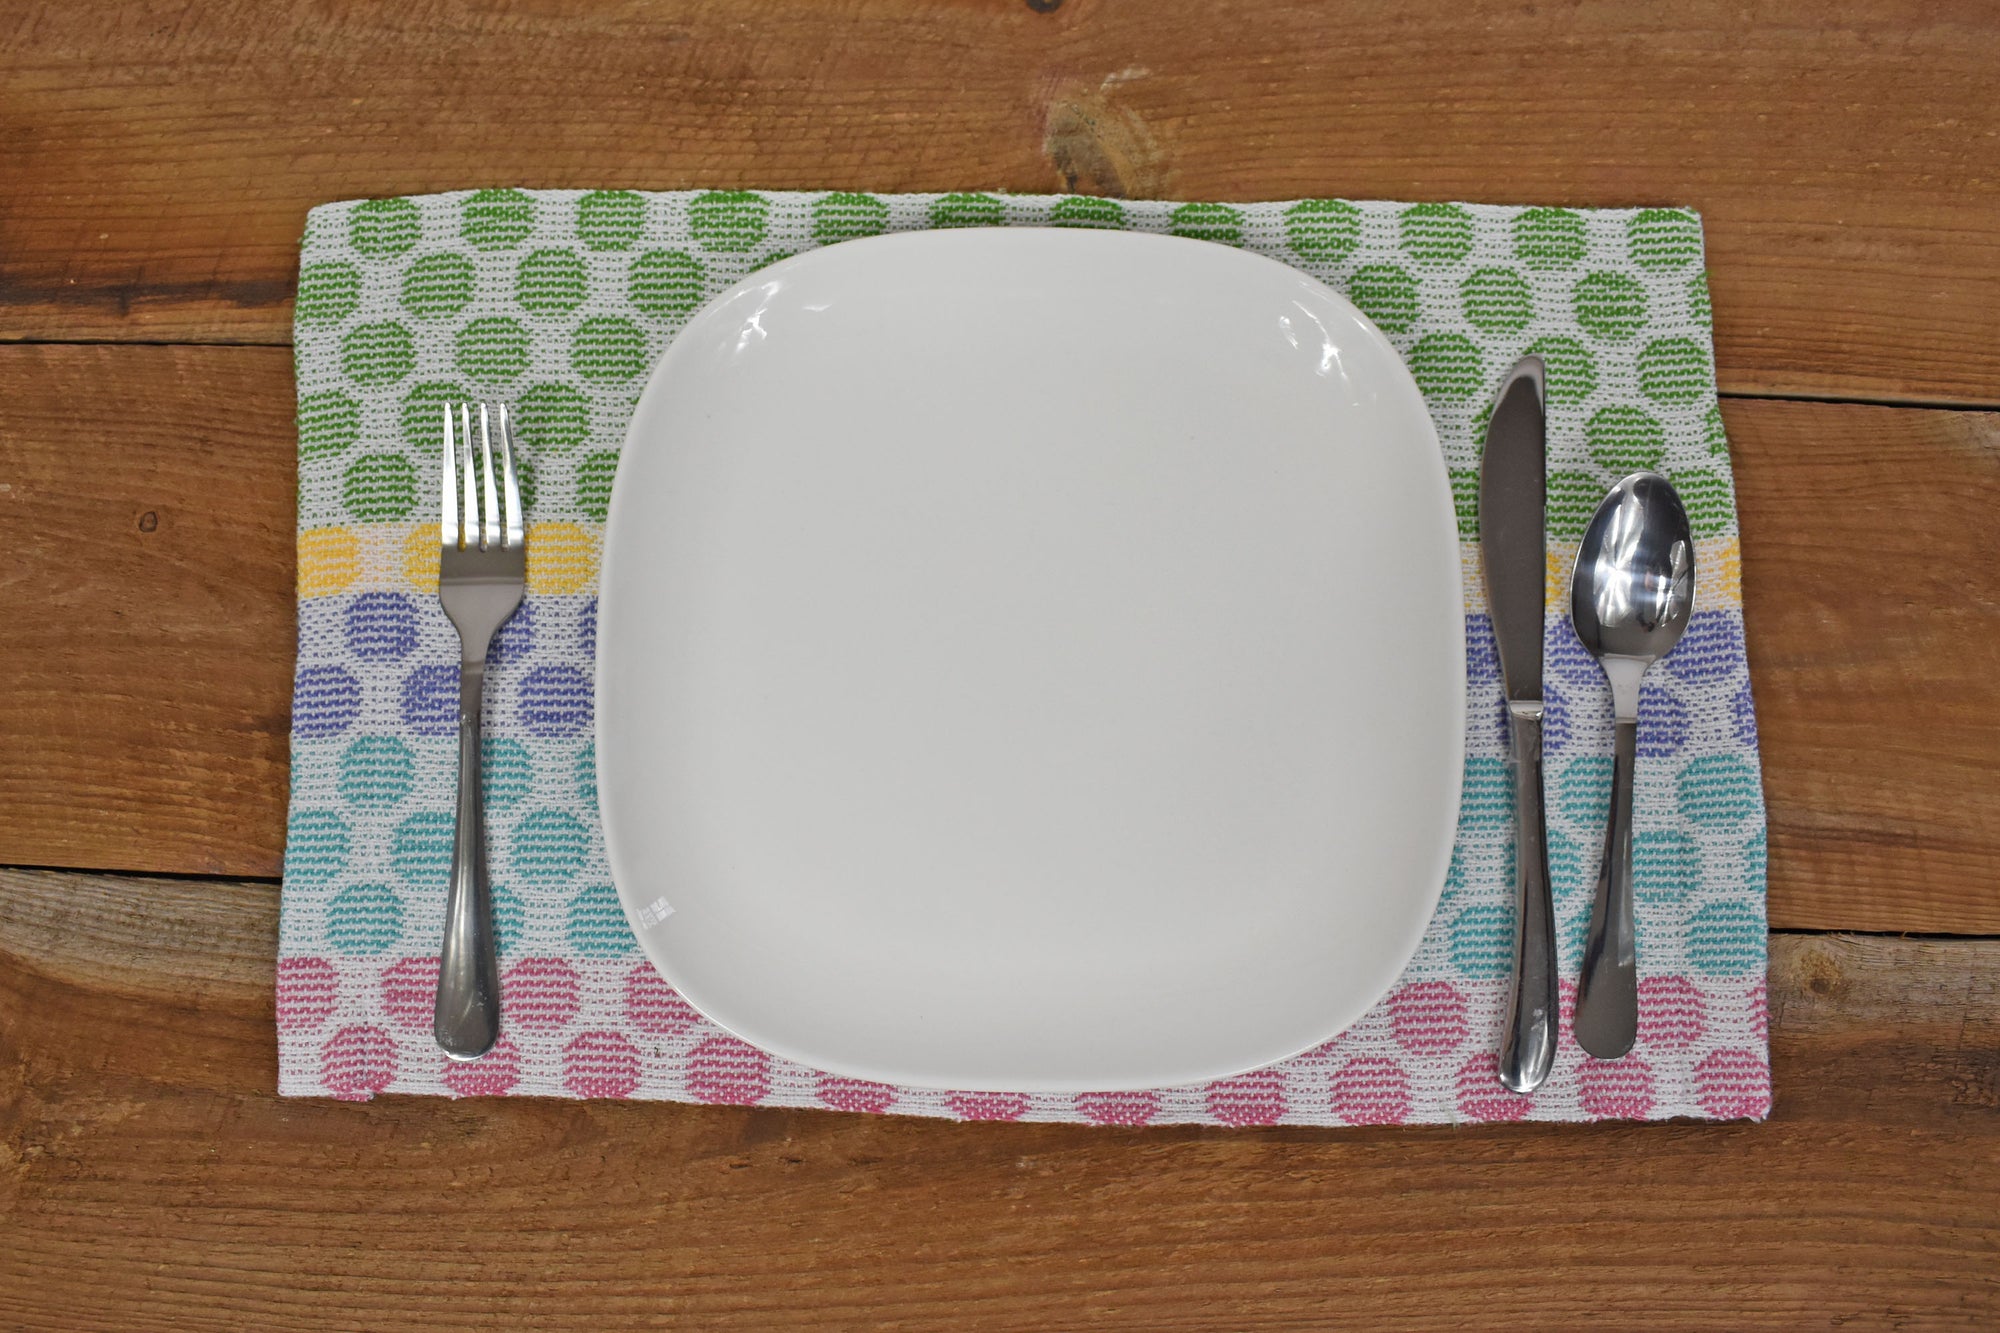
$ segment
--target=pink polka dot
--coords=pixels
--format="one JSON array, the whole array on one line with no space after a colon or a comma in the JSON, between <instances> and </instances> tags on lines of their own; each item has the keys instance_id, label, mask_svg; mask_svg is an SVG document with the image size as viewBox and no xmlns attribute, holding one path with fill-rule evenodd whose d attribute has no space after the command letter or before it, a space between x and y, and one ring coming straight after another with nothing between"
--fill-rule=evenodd
<instances>
[{"instance_id":1,"label":"pink polka dot","mask_svg":"<svg viewBox=\"0 0 2000 1333\"><path fill-rule=\"evenodd\" d=\"M1428 981L1405 985L1392 994L1388 1002L1392 1031L1398 1044L1411 1053L1432 1054L1452 1052L1467 1038L1466 1004L1462 995L1447 981Z\"/></svg>"},{"instance_id":2,"label":"pink polka dot","mask_svg":"<svg viewBox=\"0 0 2000 1333\"><path fill-rule=\"evenodd\" d=\"M1346 1122L1353 1125L1401 1124L1407 1117L1411 1102L1409 1076L1401 1065L1387 1058L1369 1057L1352 1060L1335 1073L1331 1088L1333 1110Z\"/></svg>"},{"instance_id":3,"label":"pink polka dot","mask_svg":"<svg viewBox=\"0 0 2000 1333\"><path fill-rule=\"evenodd\" d=\"M1076 1110L1092 1123L1103 1125L1145 1125L1158 1113L1159 1097L1153 1091L1135 1090L1111 1092L1089 1092L1076 1095Z\"/></svg>"},{"instance_id":4,"label":"pink polka dot","mask_svg":"<svg viewBox=\"0 0 2000 1333\"><path fill-rule=\"evenodd\" d=\"M953 1092L946 1098L947 1105L955 1115L965 1120L986 1121L1012 1121L1020 1119L1030 1107L1029 1099L1025 1094L986 1092Z\"/></svg>"},{"instance_id":5,"label":"pink polka dot","mask_svg":"<svg viewBox=\"0 0 2000 1333\"><path fill-rule=\"evenodd\" d=\"M586 1098L628 1098L639 1085L641 1067L639 1051L624 1036L610 1031L587 1031L573 1038L564 1049L564 1085L574 1096Z\"/></svg>"},{"instance_id":6,"label":"pink polka dot","mask_svg":"<svg viewBox=\"0 0 2000 1333\"><path fill-rule=\"evenodd\" d=\"M341 1028L322 1047L322 1084L335 1098L364 1101L387 1088L396 1076L398 1065L398 1048L394 1039L380 1028L357 1025Z\"/></svg>"},{"instance_id":7,"label":"pink polka dot","mask_svg":"<svg viewBox=\"0 0 2000 1333\"><path fill-rule=\"evenodd\" d=\"M1754 1033L1760 1042L1768 1043L1768 1011L1767 986L1765 981L1759 980L1748 995Z\"/></svg>"},{"instance_id":8,"label":"pink polka dot","mask_svg":"<svg viewBox=\"0 0 2000 1333\"><path fill-rule=\"evenodd\" d=\"M466 1062L447 1060L442 1078L446 1086L457 1096L500 1096L511 1090L519 1080L519 1053L511 1041L503 1038L485 1055L474 1061Z\"/></svg>"},{"instance_id":9,"label":"pink polka dot","mask_svg":"<svg viewBox=\"0 0 2000 1333\"><path fill-rule=\"evenodd\" d=\"M1263 1069L1213 1083L1208 1087L1207 1098L1209 1110L1216 1119L1226 1124L1237 1126L1267 1125L1276 1123L1287 1109L1283 1075L1275 1069Z\"/></svg>"},{"instance_id":10,"label":"pink polka dot","mask_svg":"<svg viewBox=\"0 0 2000 1333\"><path fill-rule=\"evenodd\" d=\"M887 1110L897 1097L896 1089L885 1084L830 1075L821 1075L817 1090L818 1099L825 1105L836 1110L879 1114Z\"/></svg>"},{"instance_id":11,"label":"pink polka dot","mask_svg":"<svg viewBox=\"0 0 2000 1333\"><path fill-rule=\"evenodd\" d=\"M1638 1057L1629 1055L1614 1061L1589 1060L1582 1065L1577 1076L1580 1101L1587 1116L1596 1119L1642 1119L1651 1111L1653 1104L1652 1078L1650 1068Z\"/></svg>"},{"instance_id":12,"label":"pink polka dot","mask_svg":"<svg viewBox=\"0 0 2000 1333\"><path fill-rule=\"evenodd\" d=\"M404 1027L428 1029L434 1025L440 964L438 957L404 958L388 966L381 975L382 1007L392 1020Z\"/></svg>"},{"instance_id":13,"label":"pink polka dot","mask_svg":"<svg viewBox=\"0 0 2000 1333\"><path fill-rule=\"evenodd\" d=\"M641 962L633 967L626 978L625 1003L628 1020L634 1028L653 1036L670 1037L678 1035L701 1021L698 1012L669 985L650 964Z\"/></svg>"},{"instance_id":14,"label":"pink polka dot","mask_svg":"<svg viewBox=\"0 0 2000 1333\"><path fill-rule=\"evenodd\" d=\"M308 1032L317 1028L332 1014L336 1006L339 978L333 964L326 959L314 957L279 958L276 979L276 1018L279 1029L284 1032Z\"/></svg>"},{"instance_id":15,"label":"pink polka dot","mask_svg":"<svg viewBox=\"0 0 2000 1333\"><path fill-rule=\"evenodd\" d=\"M756 1104L770 1091L770 1060L765 1053L730 1035L718 1034L699 1043L689 1055L687 1085L689 1092L700 1101L715 1104Z\"/></svg>"},{"instance_id":16,"label":"pink polka dot","mask_svg":"<svg viewBox=\"0 0 2000 1333\"><path fill-rule=\"evenodd\" d=\"M1461 1114L1471 1121L1500 1122L1519 1121L1526 1116L1534 1103L1534 1096L1513 1093L1498 1081L1496 1052L1479 1052L1469 1058L1459 1071L1456 1083L1456 1103Z\"/></svg>"},{"instance_id":17,"label":"pink polka dot","mask_svg":"<svg viewBox=\"0 0 2000 1333\"><path fill-rule=\"evenodd\" d=\"M1711 1053L1701 1061L1696 1071L1697 1098L1705 1111L1720 1118L1762 1118L1771 1110L1771 1093L1768 1068L1760 1053L1747 1050L1720 1049Z\"/></svg>"},{"instance_id":18,"label":"pink polka dot","mask_svg":"<svg viewBox=\"0 0 2000 1333\"><path fill-rule=\"evenodd\" d=\"M548 957L530 957L515 962L502 976L502 1011L508 1023L533 1032L550 1032L560 1030L574 1020L581 1007L580 980L576 971L563 959Z\"/></svg>"},{"instance_id":19,"label":"pink polka dot","mask_svg":"<svg viewBox=\"0 0 2000 1333\"><path fill-rule=\"evenodd\" d=\"M1704 1037L1706 1029L1705 1001L1702 993L1689 978L1679 976L1643 977L1638 984L1638 1040L1648 1046L1670 1051L1686 1050Z\"/></svg>"}]
</instances>

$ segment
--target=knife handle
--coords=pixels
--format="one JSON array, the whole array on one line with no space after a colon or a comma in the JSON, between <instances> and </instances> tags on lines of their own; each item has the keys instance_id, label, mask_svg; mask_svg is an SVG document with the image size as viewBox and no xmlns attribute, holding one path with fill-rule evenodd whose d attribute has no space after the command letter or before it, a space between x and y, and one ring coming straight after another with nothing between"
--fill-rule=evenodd
<instances>
[{"instance_id":1,"label":"knife handle","mask_svg":"<svg viewBox=\"0 0 2000 1333\"><path fill-rule=\"evenodd\" d=\"M1548 871L1542 777L1541 704L1509 704L1517 825L1515 868L1517 923L1513 985L1499 1067L1500 1082L1515 1093L1528 1093L1548 1077L1555 1054L1558 1015L1552 897Z\"/></svg>"}]
</instances>

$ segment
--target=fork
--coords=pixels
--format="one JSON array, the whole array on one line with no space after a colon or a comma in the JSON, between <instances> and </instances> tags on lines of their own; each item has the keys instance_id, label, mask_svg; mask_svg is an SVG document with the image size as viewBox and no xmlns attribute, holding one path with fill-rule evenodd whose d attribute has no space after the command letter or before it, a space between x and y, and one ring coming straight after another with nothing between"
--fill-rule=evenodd
<instances>
[{"instance_id":1,"label":"fork","mask_svg":"<svg viewBox=\"0 0 2000 1333\"><path fill-rule=\"evenodd\" d=\"M453 854L434 1023L436 1043L454 1060L474 1060L490 1050L499 1036L500 993L487 864L481 779L482 702L487 653L493 637L521 605L525 587L525 536L508 407L498 405L499 473L497 480L488 404L457 403L455 436L453 404L444 404L439 601L459 632L462 647L459 707L459 773ZM472 439L476 407L477 449Z\"/></svg>"}]
</instances>

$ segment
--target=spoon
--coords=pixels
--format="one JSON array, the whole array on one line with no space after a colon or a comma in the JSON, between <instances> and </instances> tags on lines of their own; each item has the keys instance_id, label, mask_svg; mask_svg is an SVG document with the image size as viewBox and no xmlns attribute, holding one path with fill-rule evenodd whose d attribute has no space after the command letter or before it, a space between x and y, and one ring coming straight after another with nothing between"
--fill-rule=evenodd
<instances>
[{"instance_id":1,"label":"spoon","mask_svg":"<svg viewBox=\"0 0 2000 1333\"><path fill-rule=\"evenodd\" d=\"M1571 616L1578 638L1605 670L1612 689L1615 723L1615 757L1609 821L1575 1006L1574 1031L1581 1048L1601 1060L1622 1057L1634 1045L1637 1018L1636 953L1632 896L1632 821L1638 703L1642 677L1649 667L1673 648L1685 628L1694 603L1694 555L1690 525L1681 501L1665 477L1643 471L1620 480L1601 503L1582 540L1573 577Z\"/></svg>"}]
</instances>

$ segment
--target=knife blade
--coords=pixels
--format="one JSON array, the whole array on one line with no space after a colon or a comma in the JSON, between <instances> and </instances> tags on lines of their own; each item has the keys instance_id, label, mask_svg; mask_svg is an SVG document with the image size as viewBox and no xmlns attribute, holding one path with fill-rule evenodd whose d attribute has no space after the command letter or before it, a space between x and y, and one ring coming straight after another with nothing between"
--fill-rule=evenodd
<instances>
[{"instance_id":1,"label":"knife blade","mask_svg":"<svg viewBox=\"0 0 2000 1333\"><path fill-rule=\"evenodd\" d=\"M1545 538L1546 458L1545 372L1540 358L1528 355L1517 362L1501 385L1487 431L1479 488L1479 521L1482 561L1509 722L1516 813L1515 888L1517 915L1513 984L1498 1070L1501 1083L1516 1092L1528 1093L1545 1081L1553 1062L1556 1043L1557 1000L1552 897L1549 883L1542 783L1541 728L1543 712L1542 667L1547 568Z\"/></svg>"}]
</instances>

